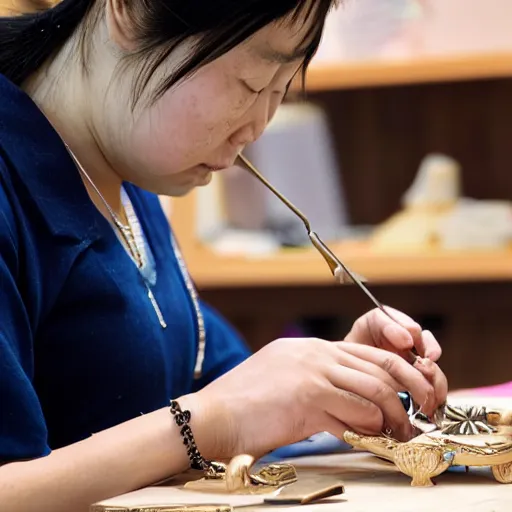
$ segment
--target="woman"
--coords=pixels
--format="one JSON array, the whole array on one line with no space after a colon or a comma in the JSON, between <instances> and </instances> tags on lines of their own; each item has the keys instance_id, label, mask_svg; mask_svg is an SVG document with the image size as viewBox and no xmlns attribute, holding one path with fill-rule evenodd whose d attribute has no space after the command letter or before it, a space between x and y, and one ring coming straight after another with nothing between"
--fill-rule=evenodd
<instances>
[{"instance_id":1,"label":"woman","mask_svg":"<svg viewBox=\"0 0 512 512\"><path fill-rule=\"evenodd\" d=\"M228 168L245 145L259 137L280 103L293 76L305 70L317 47L330 0L215 0L65 0L47 12L0 20L0 442L0 504L9 512L86 510L90 503L159 481L190 466L208 468L206 461L248 452L256 456L324 430L340 436L347 427L364 432L386 431L401 439L410 435L409 421L395 391L407 389L428 414L446 399L446 379L436 364L441 351L434 337L402 314L403 329L375 310L360 318L342 343L311 339L279 340L252 356L230 327L213 310L197 299L155 194L178 196L209 182L213 171ZM404 357L414 346L420 355L412 366ZM187 455L183 437L193 446ZM175 425L185 421L184 431Z\"/></svg>"}]
</instances>

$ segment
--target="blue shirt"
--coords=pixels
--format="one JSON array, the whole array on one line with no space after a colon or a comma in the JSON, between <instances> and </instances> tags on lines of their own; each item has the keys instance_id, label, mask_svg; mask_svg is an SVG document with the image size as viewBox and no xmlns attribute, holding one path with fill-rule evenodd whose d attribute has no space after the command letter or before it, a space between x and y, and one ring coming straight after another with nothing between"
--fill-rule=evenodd
<instances>
[{"instance_id":1,"label":"blue shirt","mask_svg":"<svg viewBox=\"0 0 512 512\"><path fill-rule=\"evenodd\" d=\"M157 197L127 183L126 188L141 224L153 257L158 280L152 289L167 323L166 330L160 326L136 266L124 249L110 225L91 202L76 167L61 140L38 108L26 94L0 74L0 462L41 457L53 450L86 438L92 434L167 405L170 399L198 389L244 360L250 352L231 327L211 308L201 302L206 328L206 354L201 379L193 380L198 341L197 317L171 244L171 232Z\"/></svg>"}]
</instances>

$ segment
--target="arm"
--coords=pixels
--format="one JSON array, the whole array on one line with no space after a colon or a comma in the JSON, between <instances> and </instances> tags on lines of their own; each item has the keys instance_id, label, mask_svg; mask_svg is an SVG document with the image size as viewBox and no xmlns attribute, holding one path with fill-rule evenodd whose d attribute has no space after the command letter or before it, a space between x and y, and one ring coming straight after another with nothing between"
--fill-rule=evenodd
<instances>
[{"instance_id":1,"label":"arm","mask_svg":"<svg viewBox=\"0 0 512 512\"><path fill-rule=\"evenodd\" d=\"M43 413L35 390L32 384L33 332L38 326L31 324L30 316L23 299L29 292L19 284L18 275L22 275L18 255L22 251L18 237L15 216L6 195L0 186L0 464L0 509L11 512L86 512L91 503L159 481L188 468L188 461L181 437L167 408L135 419L93 436L83 441L52 452L47 443L47 432ZM191 409L193 416L192 426L199 448L208 456L208 443L204 439L201 417L202 412L196 401L196 394L181 400L182 406Z\"/></svg>"},{"instance_id":2,"label":"arm","mask_svg":"<svg viewBox=\"0 0 512 512\"><path fill-rule=\"evenodd\" d=\"M13 512L86 512L92 503L146 486L188 469L188 461L182 440L168 410L164 409L135 419L97 434L81 442L56 450L49 455L29 461L8 463L0 468L0 502L3 510ZM194 419L191 423L198 445L206 457L209 451L204 450L201 441L203 431L191 397L179 400L182 406L192 410Z\"/></svg>"}]
</instances>

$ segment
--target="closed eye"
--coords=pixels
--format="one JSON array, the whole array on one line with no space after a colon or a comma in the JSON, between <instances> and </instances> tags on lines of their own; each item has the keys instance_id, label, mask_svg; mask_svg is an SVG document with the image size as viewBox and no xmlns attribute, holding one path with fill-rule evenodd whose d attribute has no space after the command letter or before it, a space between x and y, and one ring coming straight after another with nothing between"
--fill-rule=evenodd
<instances>
[{"instance_id":1,"label":"closed eye","mask_svg":"<svg viewBox=\"0 0 512 512\"><path fill-rule=\"evenodd\" d=\"M253 94L260 94L264 91L265 87L258 90L250 86L247 82L243 81L241 81L245 88Z\"/></svg>"}]
</instances>

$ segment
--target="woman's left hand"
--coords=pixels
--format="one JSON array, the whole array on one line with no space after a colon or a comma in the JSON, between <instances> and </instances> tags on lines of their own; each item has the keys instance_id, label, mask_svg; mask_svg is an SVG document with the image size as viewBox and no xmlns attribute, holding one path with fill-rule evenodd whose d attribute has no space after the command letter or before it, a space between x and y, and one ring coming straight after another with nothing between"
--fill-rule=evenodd
<instances>
[{"instance_id":1,"label":"woman's left hand","mask_svg":"<svg viewBox=\"0 0 512 512\"><path fill-rule=\"evenodd\" d=\"M415 368L423 374L433 385L435 392L435 404L440 405L446 401L448 389L447 379L437 364L442 352L440 345L430 331L423 330L419 324L403 313L395 309L386 307L393 319L389 317L379 309L375 308L359 318L354 324L349 333L344 340L360 346L353 346L354 355L362 356L365 349L364 345L373 346L396 354L411 362ZM411 360L411 353L414 349L419 356Z\"/></svg>"}]
</instances>

